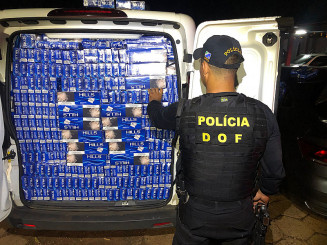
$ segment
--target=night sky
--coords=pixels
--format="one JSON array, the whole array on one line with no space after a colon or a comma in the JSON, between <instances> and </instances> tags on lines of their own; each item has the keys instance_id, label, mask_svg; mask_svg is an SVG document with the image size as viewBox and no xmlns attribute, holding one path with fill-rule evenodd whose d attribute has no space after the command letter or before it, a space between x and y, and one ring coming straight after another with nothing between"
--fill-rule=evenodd
<instances>
[{"instance_id":1,"label":"night sky","mask_svg":"<svg viewBox=\"0 0 327 245\"><path fill-rule=\"evenodd\" d=\"M273 1L245 0L197 0L145 0L150 10L176 12L187 14L193 17L197 25L198 23L209 20L216 20L240 18L275 16L294 17L296 24L309 24L319 22L326 22L327 0L277 0ZM3 0L0 4L0 9L13 8L38 8L46 7L55 8L66 7L71 8L83 6L83 0Z\"/></svg>"}]
</instances>

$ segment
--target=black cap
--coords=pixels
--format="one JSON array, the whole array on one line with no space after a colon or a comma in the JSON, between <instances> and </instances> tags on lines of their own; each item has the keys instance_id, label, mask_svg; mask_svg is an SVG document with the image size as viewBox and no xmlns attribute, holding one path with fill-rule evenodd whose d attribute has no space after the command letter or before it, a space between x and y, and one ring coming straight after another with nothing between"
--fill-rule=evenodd
<instances>
[{"instance_id":1,"label":"black cap","mask_svg":"<svg viewBox=\"0 0 327 245\"><path fill-rule=\"evenodd\" d=\"M211 65L221 68L228 69L236 69L240 67L240 64L244 61L240 44L237 40L229 36L223 35L215 35L211 37L204 43L202 48L199 48L194 51L193 56L196 60L201 58L207 62ZM226 60L233 54L239 55L240 59L239 63L231 64L225 64Z\"/></svg>"}]
</instances>

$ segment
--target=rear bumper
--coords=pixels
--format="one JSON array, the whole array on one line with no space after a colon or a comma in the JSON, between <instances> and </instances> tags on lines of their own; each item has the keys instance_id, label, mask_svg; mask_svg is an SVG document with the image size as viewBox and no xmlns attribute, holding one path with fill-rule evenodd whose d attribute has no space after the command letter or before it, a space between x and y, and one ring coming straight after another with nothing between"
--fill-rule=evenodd
<instances>
[{"instance_id":1,"label":"rear bumper","mask_svg":"<svg viewBox=\"0 0 327 245\"><path fill-rule=\"evenodd\" d=\"M308 208L315 212L324 216L327 216L327 165L320 164L314 161L306 162L310 164L310 169L307 176L307 185L305 195L305 203Z\"/></svg>"},{"instance_id":2,"label":"rear bumper","mask_svg":"<svg viewBox=\"0 0 327 245\"><path fill-rule=\"evenodd\" d=\"M321 198L322 194L317 192L315 194L311 193L310 194L312 195L308 196L307 195L307 200L305 201L305 205L311 210L316 213L321 215L327 217L327 202L321 201ZM327 198L326 194L325 196L325 200Z\"/></svg>"},{"instance_id":3,"label":"rear bumper","mask_svg":"<svg viewBox=\"0 0 327 245\"><path fill-rule=\"evenodd\" d=\"M14 227L26 229L49 230L60 230L83 231L121 230L142 229L157 228L173 226L175 224L176 216L176 206L167 205L163 207L143 210L127 211L104 211L98 212L94 211L90 212L82 211L57 211L34 209L23 207L14 207L8 219ZM23 225L28 224L29 226Z\"/></svg>"}]
</instances>

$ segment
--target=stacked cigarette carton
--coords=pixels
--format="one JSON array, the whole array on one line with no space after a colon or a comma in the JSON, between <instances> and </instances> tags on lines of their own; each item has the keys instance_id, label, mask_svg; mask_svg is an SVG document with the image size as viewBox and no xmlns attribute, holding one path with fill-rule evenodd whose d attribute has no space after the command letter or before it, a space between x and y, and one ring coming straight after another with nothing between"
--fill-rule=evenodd
<instances>
[{"instance_id":1,"label":"stacked cigarette carton","mask_svg":"<svg viewBox=\"0 0 327 245\"><path fill-rule=\"evenodd\" d=\"M84 0L82 4L86 7L91 7L110 8L124 9L141 10L145 10L145 1L138 1L120 0Z\"/></svg>"},{"instance_id":2,"label":"stacked cigarette carton","mask_svg":"<svg viewBox=\"0 0 327 245\"><path fill-rule=\"evenodd\" d=\"M129 40L95 39L72 40L50 39L45 35L23 34L17 37L13 51L11 88L12 108L12 119L16 129L22 163L22 186L27 200L100 200L104 201L169 199L172 180L171 174L172 154L171 142L174 135L173 131L159 129L152 127L146 111L149 88L156 87L164 89L163 103L167 105L178 101L178 84L173 62L174 58L170 41L162 36L147 36Z\"/></svg>"}]
</instances>

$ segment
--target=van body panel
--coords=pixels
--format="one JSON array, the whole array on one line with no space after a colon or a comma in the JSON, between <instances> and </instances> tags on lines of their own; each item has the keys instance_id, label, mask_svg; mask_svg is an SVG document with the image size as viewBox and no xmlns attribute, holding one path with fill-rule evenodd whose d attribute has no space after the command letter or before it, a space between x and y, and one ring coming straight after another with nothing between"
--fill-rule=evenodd
<instances>
[{"instance_id":1,"label":"van body panel","mask_svg":"<svg viewBox=\"0 0 327 245\"><path fill-rule=\"evenodd\" d=\"M48 17L48 13L55 9L16 9L0 11L0 46L2 57L0 61L0 80L9 84L12 70L11 63L12 53L12 47L8 47L8 40L14 40L14 36L24 33L38 34L43 33L52 38L80 39L85 38L115 38L119 39L136 38L143 34L152 35L163 35L171 41L174 48L175 65L180 97L182 85L188 83L188 72L192 71L189 89L189 98L193 98L204 93L204 89L201 87L197 62L190 63L190 56L193 52L194 48L201 47L205 40L212 35L219 34L225 34L233 36L241 42L245 61L238 73L239 84L238 91L252 97L257 98L273 108L276 85L279 44L279 32L275 18L266 18L224 21L214 21L202 23L196 30L193 18L183 14L169 13L150 11L122 10L128 17L120 18L101 18L96 16L92 18L83 16L54 16ZM40 204L33 204L30 208L26 204L20 178L22 169L20 155L10 162L0 174L6 173L9 181L9 186L0 183L0 187L10 191L12 200L6 197L0 197L1 205L5 199L11 204L0 210L0 220L9 214L12 203L14 203L13 211L9 218L10 222L17 227L26 228L21 224L33 224L36 229L57 230L109 230L152 228L158 223L165 223L169 225L175 223L176 207L178 200L175 190L175 184L171 189L171 194L168 202L152 206L148 204L132 210L122 202L116 207L110 207L106 209L106 205L91 205L97 202L89 201L82 201L80 205L70 206L69 201L47 205L45 201ZM261 43L265 33L272 33L277 36L277 41L269 47ZM172 178L175 178L175 161L172 167ZM18 152L13 138L11 149ZM177 158L177 151L173 148L174 162Z\"/></svg>"},{"instance_id":2,"label":"van body panel","mask_svg":"<svg viewBox=\"0 0 327 245\"><path fill-rule=\"evenodd\" d=\"M242 54L245 59L238 70L237 75L239 85L236 92L242 93L250 97L260 100L274 110L277 81L279 53L280 45L279 32L278 25L276 21L276 17L269 17L267 18L240 19L232 20L212 21L201 23L196 30L195 38L194 49L201 47L206 40L213 35L228 35L235 38L240 42L242 49ZM200 78L199 69L200 65L199 61L194 61L194 72L190 79L189 98L193 98L202 95L206 90L200 82ZM267 46L262 42L267 37L272 39L273 45Z\"/></svg>"},{"instance_id":3,"label":"van body panel","mask_svg":"<svg viewBox=\"0 0 327 245\"><path fill-rule=\"evenodd\" d=\"M9 167L8 165L8 161L3 160L3 154L2 147L0 147L0 222L6 218L10 213L12 209L12 202L10 196L10 191L7 179L7 175ZM2 146L4 140L4 136L5 132L3 119L2 115L3 115L1 99L0 102L0 146Z\"/></svg>"},{"instance_id":4,"label":"van body panel","mask_svg":"<svg viewBox=\"0 0 327 245\"><path fill-rule=\"evenodd\" d=\"M156 228L173 226L175 224L176 216L176 207L174 206L168 205L164 207L153 209L147 209L132 211L119 211L115 212L105 211L88 211L88 212L69 210L71 211L54 211L43 209L30 209L26 207L20 208L13 208L13 210L9 220L13 226L26 229L31 229L32 226L24 226L23 224L35 225L32 229L51 230L99 231L112 230L124 230Z\"/></svg>"}]
</instances>

